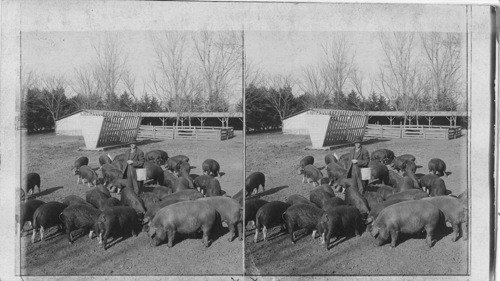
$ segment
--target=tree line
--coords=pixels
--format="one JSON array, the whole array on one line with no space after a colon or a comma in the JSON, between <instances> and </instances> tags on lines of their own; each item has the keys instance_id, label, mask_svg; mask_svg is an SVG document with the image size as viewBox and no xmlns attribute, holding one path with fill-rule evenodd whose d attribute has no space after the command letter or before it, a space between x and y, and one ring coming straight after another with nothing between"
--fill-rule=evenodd
<instances>
[{"instance_id":1,"label":"tree line","mask_svg":"<svg viewBox=\"0 0 500 281\"><path fill-rule=\"evenodd\" d=\"M201 31L195 32L164 31L164 32L148 32L149 42L153 50L152 59L148 75L140 80L131 70L125 46L118 36L114 36L110 33L105 33L98 42L90 43L93 51L86 64L75 67L73 72L65 76L52 76L22 68L21 87L21 124L31 131L42 130L53 127L58 118L72 112L85 109L130 111L205 112L222 112L242 110L240 90L236 90L241 80L242 47L240 34L234 31L218 32Z\"/></svg>"},{"instance_id":2,"label":"tree line","mask_svg":"<svg viewBox=\"0 0 500 281\"><path fill-rule=\"evenodd\" d=\"M343 35L335 36L320 44L321 54L317 62L304 66L299 75L283 74L273 75L265 74L257 67L250 62L245 68L246 93L246 115L247 129L253 131L279 128L286 117L296 112L309 108L317 108L368 111L404 111L404 124L409 122L408 115L410 111L453 111L468 110L465 90L461 35L454 33L428 33L394 32L378 34L381 53L378 70L367 78L356 62L355 50L347 37Z\"/></svg>"}]
</instances>

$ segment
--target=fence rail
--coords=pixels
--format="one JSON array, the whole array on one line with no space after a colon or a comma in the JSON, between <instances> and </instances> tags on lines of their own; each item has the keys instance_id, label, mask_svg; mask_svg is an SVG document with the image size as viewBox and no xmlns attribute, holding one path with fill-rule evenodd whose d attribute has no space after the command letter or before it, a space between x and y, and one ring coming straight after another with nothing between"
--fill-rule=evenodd
<instances>
[{"instance_id":1,"label":"fence rail","mask_svg":"<svg viewBox=\"0 0 500 281\"><path fill-rule=\"evenodd\" d=\"M159 139L172 139L195 140L200 140L217 141L226 140L234 137L234 127L212 127L190 126L157 126L141 125L139 131L138 137L144 138Z\"/></svg>"},{"instance_id":2,"label":"fence rail","mask_svg":"<svg viewBox=\"0 0 500 281\"><path fill-rule=\"evenodd\" d=\"M439 126L417 125L383 125L367 124L365 131L365 138L396 138L419 139L442 139L444 140L457 138L461 136L461 127L455 126Z\"/></svg>"}]
</instances>

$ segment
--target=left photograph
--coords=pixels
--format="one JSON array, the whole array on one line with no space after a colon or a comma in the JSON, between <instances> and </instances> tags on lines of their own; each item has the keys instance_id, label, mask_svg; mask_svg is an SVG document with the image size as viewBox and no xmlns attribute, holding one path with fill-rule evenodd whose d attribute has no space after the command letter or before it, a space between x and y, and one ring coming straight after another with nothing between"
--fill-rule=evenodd
<instances>
[{"instance_id":1,"label":"left photograph","mask_svg":"<svg viewBox=\"0 0 500 281\"><path fill-rule=\"evenodd\" d=\"M21 155L21 175L16 217L18 223L20 275L241 275L243 266L242 216L244 168L243 76L243 32L238 30L147 31L35 31L21 32L21 67L20 128L22 132Z\"/></svg>"}]
</instances>

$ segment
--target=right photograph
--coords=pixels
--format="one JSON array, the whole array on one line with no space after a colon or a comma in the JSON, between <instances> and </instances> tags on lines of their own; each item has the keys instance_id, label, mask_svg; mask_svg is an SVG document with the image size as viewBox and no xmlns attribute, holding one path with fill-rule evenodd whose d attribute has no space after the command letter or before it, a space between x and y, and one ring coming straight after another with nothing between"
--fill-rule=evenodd
<instances>
[{"instance_id":1,"label":"right photograph","mask_svg":"<svg viewBox=\"0 0 500 281\"><path fill-rule=\"evenodd\" d=\"M468 275L470 271L469 219L469 105L470 90L468 85L470 63L469 8L465 6L373 5L373 15L380 15L381 20L368 28L352 18L359 13L359 19L368 14L367 4L361 10L356 6L303 4L311 11L321 10L318 21L302 27L276 30L246 28L245 33L245 111L246 125L245 274L249 276L352 275ZM341 17L321 18L330 9L348 11Z\"/></svg>"}]
</instances>

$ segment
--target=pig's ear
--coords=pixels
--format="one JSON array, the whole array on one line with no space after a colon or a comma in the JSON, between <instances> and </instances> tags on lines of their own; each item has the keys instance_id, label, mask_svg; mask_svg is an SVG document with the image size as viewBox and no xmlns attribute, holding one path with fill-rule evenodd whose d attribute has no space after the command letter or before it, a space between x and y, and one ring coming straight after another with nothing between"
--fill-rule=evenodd
<instances>
[{"instance_id":1,"label":"pig's ear","mask_svg":"<svg viewBox=\"0 0 500 281\"><path fill-rule=\"evenodd\" d=\"M329 219L327 215L325 213L321 218L321 222L324 222L325 223L329 221Z\"/></svg>"}]
</instances>

